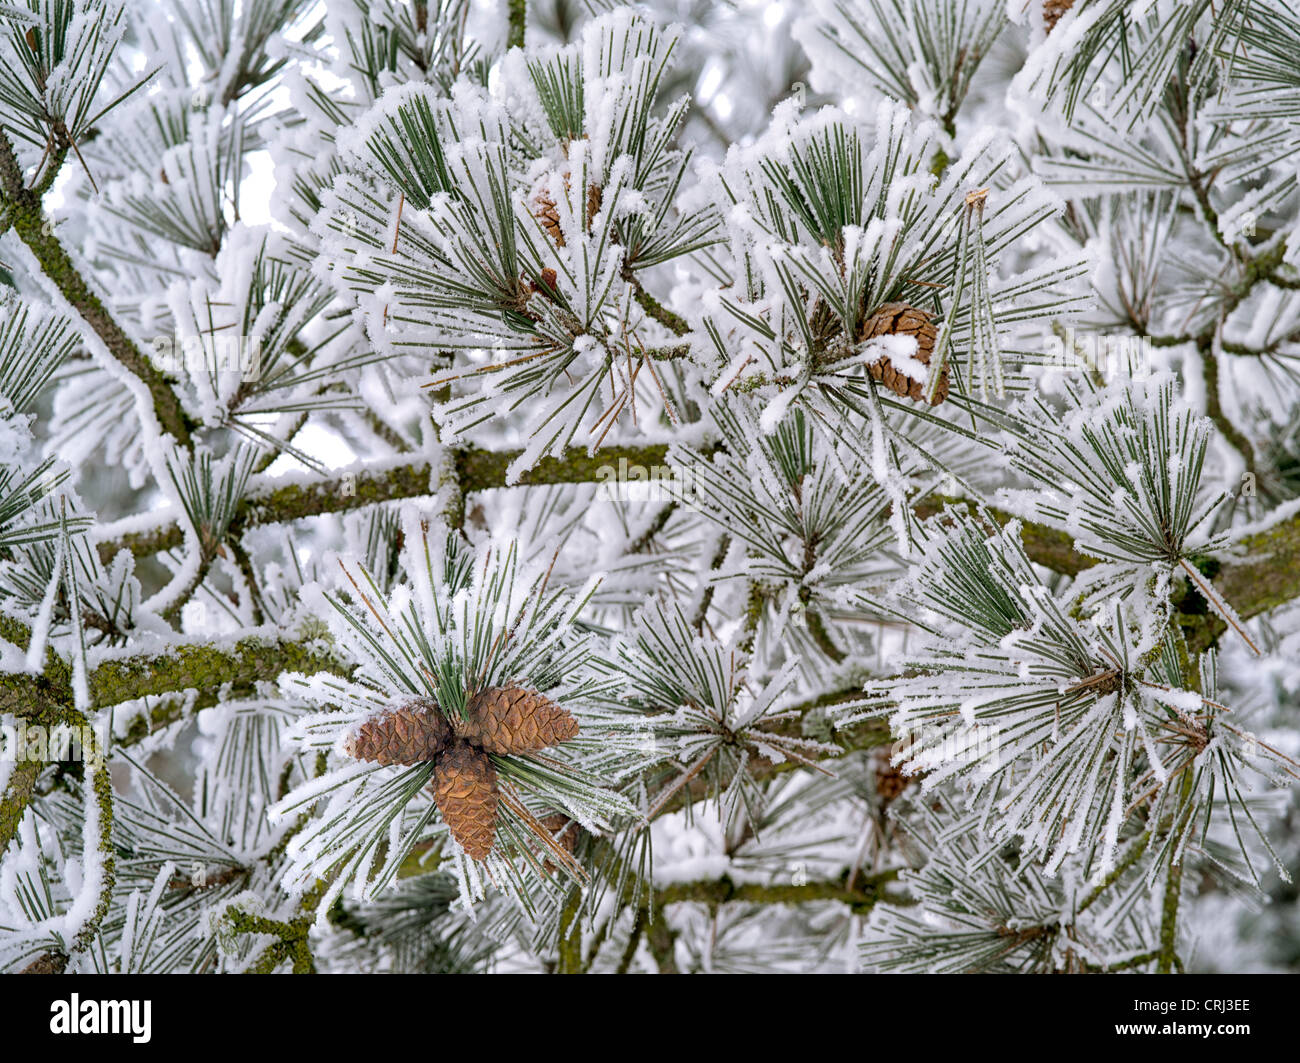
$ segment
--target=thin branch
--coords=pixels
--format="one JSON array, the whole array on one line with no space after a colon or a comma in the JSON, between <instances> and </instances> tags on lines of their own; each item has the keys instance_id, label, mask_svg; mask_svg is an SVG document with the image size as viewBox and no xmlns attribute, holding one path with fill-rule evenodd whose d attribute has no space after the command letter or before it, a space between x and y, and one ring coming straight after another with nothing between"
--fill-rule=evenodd
<instances>
[{"instance_id":1,"label":"thin branch","mask_svg":"<svg viewBox=\"0 0 1300 1063\"><path fill-rule=\"evenodd\" d=\"M34 255L43 272L97 335L114 358L143 382L149 391L160 428L183 446L190 444L191 423L172 388L116 321L76 268L66 250L56 236L36 191L25 186L19 164L8 137L0 130L0 199L7 220Z\"/></svg>"}]
</instances>

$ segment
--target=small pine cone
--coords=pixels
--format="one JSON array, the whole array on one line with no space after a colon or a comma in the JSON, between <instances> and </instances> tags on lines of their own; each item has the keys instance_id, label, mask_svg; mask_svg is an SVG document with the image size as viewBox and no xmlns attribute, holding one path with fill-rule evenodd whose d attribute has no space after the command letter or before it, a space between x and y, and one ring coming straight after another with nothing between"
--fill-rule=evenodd
<instances>
[{"instance_id":1,"label":"small pine cone","mask_svg":"<svg viewBox=\"0 0 1300 1063\"><path fill-rule=\"evenodd\" d=\"M578 723L567 710L539 693L512 685L489 688L480 692L470 699L467 709L468 718L458 727L460 735L489 752L501 754L520 753L540 749L572 739L579 733Z\"/></svg>"},{"instance_id":2,"label":"small pine cone","mask_svg":"<svg viewBox=\"0 0 1300 1063\"><path fill-rule=\"evenodd\" d=\"M558 277L556 270L546 266L541 272L540 283L524 278L524 283L529 292L535 294L540 294L550 297L556 295Z\"/></svg>"},{"instance_id":3,"label":"small pine cone","mask_svg":"<svg viewBox=\"0 0 1300 1063\"><path fill-rule=\"evenodd\" d=\"M559 247L566 246L557 205L548 192L542 191L533 200L533 214L541 223L543 227ZM586 200L586 212L585 224L588 230L602 205L603 197L600 185L593 183L589 185ZM566 192L570 187L568 175L565 179Z\"/></svg>"},{"instance_id":4,"label":"small pine cone","mask_svg":"<svg viewBox=\"0 0 1300 1063\"><path fill-rule=\"evenodd\" d=\"M455 839L473 860L485 860L493 846L498 798L497 773L487 754L462 740L458 740L442 752L436 761L432 788L436 804Z\"/></svg>"},{"instance_id":5,"label":"small pine cone","mask_svg":"<svg viewBox=\"0 0 1300 1063\"><path fill-rule=\"evenodd\" d=\"M581 827L576 821L562 813L556 813L541 818L539 822L548 830L559 844L571 855L575 852Z\"/></svg>"},{"instance_id":6,"label":"small pine cone","mask_svg":"<svg viewBox=\"0 0 1300 1063\"><path fill-rule=\"evenodd\" d=\"M578 823L562 813L556 813L539 819L541 824L570 856L574 855L582 828ZM543 869L552 874L557 867L550 858L543 858Z\"/></svg>"},{"instance_id":7,"label":"small pine cone","mask_svg":"<svg viewBox=\"0 0 1300 1063\"><path fill-rule=\"evenodd\" d=\"M67 958L53 952L48 952L38 957L21 970L19 974L62 974L66 967Z\"/></svg>"},{"instance_id":8,"label":"small pine cone","mask_svg":"<svg viewBox=\"0 0 1300 1063\"><path fill-rule=\"evenodd\" d=\"M886 761L877 766L876 773L876 791L879 797L887 803L894 800L903 793L912 780Z\"/></svg>"},{"instance_id":9,"label":"small pine cone","mask_svg":"<svg viewBox=\"0 0 1300 1063\"><path fill-rule=\"evenodd\" d=\"M345 741L344 750L349 756L386 765L410 765L434 760L452 738L452 728L434 700L417 697L391 711L369 718Z\"/></svg>"},{"instance_id":10,"label":"small pine cone","mask_svg":"<svg viewBox=\"0 0 1300 1063\"><path fill-rule=\"evenodd\" d=\"M916 360L924 365L929 365L937 337L937 332L927 312L904 303L890 303L880 307L863 322L858 338L859 342L887 334L914 336L917 342ZM867 367L872 377L900 396L916 401L924 401L925 382L914 380L896 369L886 355ZM937 405L946 399L948 392L948 374L946 367L941 373L931 405Z\"/></svg>"},{"instance_id":11,"label":"small pine cone","mask_svg":"<svg viewBox=\"0 0 1300 1063\"><path fill-rule=\"evenodd\" d=\"M1046 32L1050 34L1059 20L1072 8L1074 0L1044 0L1043 7L1043 15Z\"/></svg>"},{"instance_id":12,"label":"small pine cone","mask_svg":"<svg viewBox=\"0 0 1300 1063\"><path fill-rule=\"evenodd\" d=\"M564 247L566 242L560 223L560 219L556 203L547 192L542 192L533 201L534 215L541 223L543 227L559 247Z\"/></svg>"}]
</instances>

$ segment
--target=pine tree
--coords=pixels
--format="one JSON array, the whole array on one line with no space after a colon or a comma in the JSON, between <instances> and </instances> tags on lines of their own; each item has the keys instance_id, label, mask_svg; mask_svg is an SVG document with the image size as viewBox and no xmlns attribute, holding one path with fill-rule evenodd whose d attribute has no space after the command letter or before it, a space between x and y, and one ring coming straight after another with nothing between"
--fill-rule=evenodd
<instances>
[{"instance_id":1,"label":"pine tree","mask_svg":"<svg viewBox=\"0 0 1300 1063\"><path fill-rule=\"evenodd\" d=\"M469 0L25 0L0 5L0 936L0 968L11 971L1153 971L1296 966L1297 921L1252 913L1261 897L1295 898L1300 632L1300 8L1294 0L1074 0L818 0L804 9Z\"/></svg>"}]
</instances>

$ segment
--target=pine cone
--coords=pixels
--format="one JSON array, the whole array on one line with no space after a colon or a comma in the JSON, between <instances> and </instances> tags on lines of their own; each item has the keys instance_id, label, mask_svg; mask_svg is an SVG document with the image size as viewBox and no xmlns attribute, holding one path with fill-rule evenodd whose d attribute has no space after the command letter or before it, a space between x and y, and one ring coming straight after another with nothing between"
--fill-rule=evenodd
<instances>
[{"instance_id":1,"label":"pine cone","mask_svg":"<svg viewBox=\"0 0 1300 1063\"><path fill-rule=\"evenodd\" d=\"M541 223L543 227L559 247L564 247L566 243L561 226L557 205L548 192L542 191L533 199L534 215ZM587 196L585 226L589 229L602 204L603 196L600 185L593 183L588 186ZM570 189L569 176L565 175L565 191Z\"/></svg>"},{"instance_id":2,"label":"pine cone","mask_svg":"<svg viewBox=\"0 0 1300 1063\"><path fill-rule=\"evenodd\" d=\"M525 281L529 291L535 294L555 295L558 278L556 271L550 267L546 267L541 272L541 283Z\"/></svg>"},{"instance_id":3,"label":"pine cone","mask_svg":"<svg viewBox=\"0 0 1300 1063\"><path fill-rule=\"evenodd\" d=\"M912 781L910 777L905 775L897 768L885 761L876 767L876 791L879 797L886 803L891 802L901 795Z\"/></svg>"},{"instance_id":4,"label":"pine cone","mask_svg":"<svg viewBox=\"0 0 1300 1063\"><path fill-rule=\"evenodd\" d=\"M38 957L21 970L19 974L62 974L66 968L67 962L67 957L54 952L48 952Z\"/></svg>"},{"instance_id":5,"label":"pine cone","mask_svg":"<svg viewBox=\"0 0 1300 1063\"><path fill-rule=\"evenodd\" d=\"M574 855L582 827L563 813L556 813L542 818L539 821L558 843L570 856ZM542 863L543 869L549 873L554 873L557 869L553 861L548 857L544 857Z\"/></svg>"},{"instance_id":6,"label":"pine cone","mask_svg":"<svg viewBox=\"0 0 1300 1063\"><path fill-rule=\"evenodd\" d=\"M458 734L490 753L507 754L536 750L572 739L579 733L578 723L567 710L538 693L512 685L489 688L473 696L467 707L468 718L458 724Z\"/></svg>"},{"instance_id":7,"label":"pine cone","mask_svg":"<svg viewBox=\"0 0 1300 1063\"><path fill-rule=\"evenodd\" d=\"M1072 8L1074 0L1044 0L1043 7L1043 15L1046 32L1051 33L1058 21Z\"/></svg>"},{"instance_id":8,"label":"pine cone","mask_svg":"<svg viewBox=\"0 0 1300 1063\"><path fill-rule=\"evenodd\" d=\"M560 223L560 219L556 203L547 192L542 192L533 201L534 215L541 223L543 227L559 247L564 247L566 242Z\"/></svg>"},{"instance_id":9,"label":"pine cone","mask_svg":"<svg viewBox=\"0 0 1300 1063\"><path fill-rule=\"evenodd\" d=\"M555 813L541 818L539 822L550 832L557 842L571 855L575 852L581 827L577 822L564 813Z\"/></svg>"},{"instance_id":10,"label":"pine cone","mask_svg":"<svg viewBox=\"0 0 1300 1063\"><path fill-rule=\"evenodd\" d=\"M345 741L344 750L349 756L386 765L410 765L434 760L452 738L452 728L433 699L416 698L390 711L377 715L367 720Z\"/></svg>"},{"instance_id":11,"label":"pine cone","mask_svg":"<svg viewBox=\"0 0 1300 1063\"><path fill-rule=\"evenodd\" d=\"M495 769L486 753L463 740L457 740L440 754L436 762L432 786L435 802L455 839L473 860L485 860L493 846L498 795Z\"/></svg>"},{"instance_id":12,"label":"pine cone","mask_svg":"<svg viewBox=\"0 0 1300 1063\"><path fill-rule=\"evenodd\" d=\"M858 338L859 342L883 335L910 335L917 340L916 360L924 365L929 365L937 337L937 332L927 312L904 303L890 303L880 307L863 322ZM924 402L925 383L912 379L894 368L887 356L883 355L868 367L872 377L900 396ZM940 375L935 395L929 404L937 405L946 399L948 392L948 375L946 367Z\"/></svg>"}]
</instances>

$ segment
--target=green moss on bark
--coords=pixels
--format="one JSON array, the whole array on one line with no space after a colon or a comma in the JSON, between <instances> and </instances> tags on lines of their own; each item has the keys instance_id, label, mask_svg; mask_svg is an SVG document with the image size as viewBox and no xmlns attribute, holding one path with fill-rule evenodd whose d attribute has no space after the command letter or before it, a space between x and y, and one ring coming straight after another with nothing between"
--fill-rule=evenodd
<instances>
[{"instance_id":1,"label":"green moss on bark","mask_svg":"<svg viewBox=\"0 0 1300 1063\"><path fill-rule=\"evenodd\" d=\"M1263 531L1245 536L1237 545L1244 556L1225 561L1214 585L1243 618L1250 618L1280 606L1300 596L1300 515Z\"/></svg>"},{"instance_id":2,"label":"green moss on bark","mask_svg":"<svg viewBox=\"0 0 1300 1063\"><path fill-rule=\"evenodd\" d=\"M46 276L97 335L114 358L141 380L149 391L160 428L174 437L179 444L189 445L194 422L185 413L176 395L163 376L113 318L103 303L79 272L54 232L53 226L43 211L41 199L35 190L25 188L20 167L7 137L0 132L0 183L6 220L31 251Z\"/></svg>"}]
</instances>

